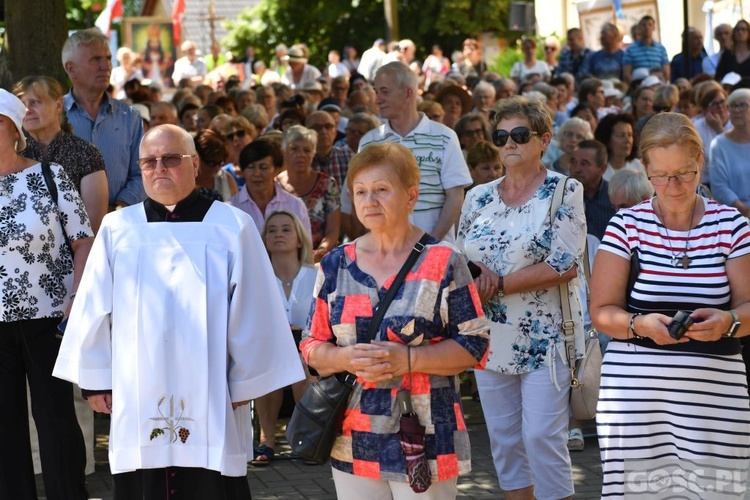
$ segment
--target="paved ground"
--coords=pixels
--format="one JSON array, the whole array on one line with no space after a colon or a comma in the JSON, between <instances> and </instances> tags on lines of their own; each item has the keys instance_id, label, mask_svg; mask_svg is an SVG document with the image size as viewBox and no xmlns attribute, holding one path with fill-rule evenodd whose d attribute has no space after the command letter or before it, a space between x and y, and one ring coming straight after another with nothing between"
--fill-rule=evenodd
<instances>
[{"instance_id":1,"label":"paved ground","mask_svg":"<svg viewBox=\"0 0 750 500\"><path fill-rule=\"evenodd\" d=\"M329 466L307 466L303 461L291 458L289 448L284 441L277 444L277 457L269 466L261 468L249 466L248 479L254 500L298 499L317 500L336 499ZM502 499L499 489L489 447L489 441L480 406L467 396L464 400L464 407L471 439L473 471L459 479L459 499ZM585 451L572 453L573 470L577 499L598 499L601 485L601 471L598 446L593 431L593 423L583 430L588 434ZM96 473L87 477L91 498L112 500L112 482L107 461L106 447L108 439L108 420L97 418L97 462ZM37 482L40 498L44 498L41 476L37 476ZM280 438L286 421L282 420L279 427Z\"/></svg>"}]
</instances>

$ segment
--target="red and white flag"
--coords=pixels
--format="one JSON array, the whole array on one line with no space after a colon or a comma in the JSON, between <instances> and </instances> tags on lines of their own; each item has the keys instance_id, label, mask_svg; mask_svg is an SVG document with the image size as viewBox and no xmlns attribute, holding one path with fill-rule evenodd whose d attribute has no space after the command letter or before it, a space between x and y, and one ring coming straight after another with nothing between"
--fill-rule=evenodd
<instances>
[{"instance_id":1,"label":"red and white flag","mask_svg":"<svg viewBox=\"0 0 750 500\"><path fill-rule=\"evenodd\" d=\"M181 43L181 35L182 21L184 16L185 10L185 0L174 0L172 12L173 36L174 47L179 47Z\"/></svg>"},{"instance_id":2,"label":"red and white flag","mask_svg":"<svg viewBox=\"0 0 750 500\"><path fill-rule=\"evenodd\" d=\"M107 0L106 6L95 22L95 26L105 35L109 35L111 24L113 19L122 18L123 16L123 5L122 0Z\"/></svg>"}]
</instances>

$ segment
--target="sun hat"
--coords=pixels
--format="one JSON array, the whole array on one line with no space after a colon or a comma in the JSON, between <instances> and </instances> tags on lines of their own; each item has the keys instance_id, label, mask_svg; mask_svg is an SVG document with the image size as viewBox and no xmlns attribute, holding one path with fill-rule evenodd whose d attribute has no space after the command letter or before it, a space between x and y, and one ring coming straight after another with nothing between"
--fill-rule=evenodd
<instances>
[{"instance_id":1,"label":"sun hat","mask_svg":"<svg viewBox=\"0 0 750 500\"><path fill-rule=\"evenodd\" d=\"M22 101L13 94L4 89L0 89L0 114L6 116L12 120L19 134L19 138L15 148L17 152L23 151L26 147L26 140L22 128L23 119L26 113L26 108Z\"/></svg>"}]
</instances>

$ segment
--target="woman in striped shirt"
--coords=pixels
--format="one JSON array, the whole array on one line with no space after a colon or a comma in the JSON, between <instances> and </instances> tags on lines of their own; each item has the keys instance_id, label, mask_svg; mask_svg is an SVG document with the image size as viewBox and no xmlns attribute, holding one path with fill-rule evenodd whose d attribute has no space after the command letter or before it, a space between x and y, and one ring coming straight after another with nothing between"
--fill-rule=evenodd
<instances>
[{"instance_id":1,"label":"woman in striped shirt","mask_svg":"<svg viewBox=\"0 0 750 500\"><path fill-rule=\"evenodd\" d=\"M703 164L702 143L694 126L684 115L665 113L653 117L642 130L641 155L656 196L629 209L622 210L612 218L596 257L591 292L591 318L596 327L614 337L604 357L597 421L604 475L602 497L609 498L638 493L648 496L670 494L685 498L717 498L717 492L744 495L750 458L750 410L745 371L738 337L750 335L750 231L747 220L736 210L695 194ZM695 322L679 340L671 337L668 328L676 311L687 311Z\"/></svg>"}]
</instances>

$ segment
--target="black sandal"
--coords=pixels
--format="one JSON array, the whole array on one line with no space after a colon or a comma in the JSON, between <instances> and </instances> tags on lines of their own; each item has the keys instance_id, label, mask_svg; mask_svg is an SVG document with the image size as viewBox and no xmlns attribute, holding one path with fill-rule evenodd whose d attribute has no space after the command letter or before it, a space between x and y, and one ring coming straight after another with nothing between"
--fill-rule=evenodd
<instances>
[{"instance_id":1,"label":"black sandal","mask_svg":"<svg viewBox=\"0 0 750 500\"><path fill-rule=\"evenodd\" d=\"M254 448L254 459L249 463L253 466L263 467L269 465L272 460L273 460L275 453L274 449L265 445L260 445Z\"/></svg>"}]
</instances>

